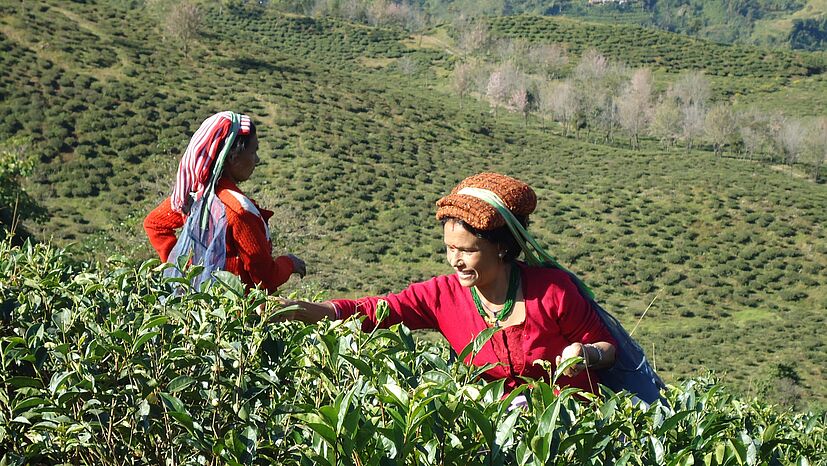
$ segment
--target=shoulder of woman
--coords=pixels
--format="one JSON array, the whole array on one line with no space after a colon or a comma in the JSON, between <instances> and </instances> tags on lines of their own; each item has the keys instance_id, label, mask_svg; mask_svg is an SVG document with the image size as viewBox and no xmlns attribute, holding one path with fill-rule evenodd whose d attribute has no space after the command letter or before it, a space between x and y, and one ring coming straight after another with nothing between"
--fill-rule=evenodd
<instances>
[{"instance_id":1,"label":"shoulder of woman","mask_svg":"<svg viewBox=\"0 0 827 466\"><path fill-rule=\"evenodd\" d=\"M576 285L565 271L558 269L543 267L523 266L523 278L526 282L527 294L535 294L543 295L547 297L555 297L569 293L579 293Z\"/></svg>"},{"instance_id":2,"label":"shoulder of woman","mask_svg":"<svg viewBox=\"0 0 827 466\"><path fill-rule=\"evenodd\" d=\"M226 207L227 211L239 215L250 214L261 217L262 215L255 203L249 198L239 191L231 189L220 189L216 192L218 197Z\"/></svg>"}]
</instances>

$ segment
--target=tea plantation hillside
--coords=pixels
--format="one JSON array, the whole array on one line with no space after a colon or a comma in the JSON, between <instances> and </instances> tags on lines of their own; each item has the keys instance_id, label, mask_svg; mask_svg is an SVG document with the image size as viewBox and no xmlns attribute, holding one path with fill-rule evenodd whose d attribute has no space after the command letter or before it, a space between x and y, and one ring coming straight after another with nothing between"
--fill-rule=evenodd
<instances>
[{"instance_id":1,"label":"tea plantation hillside","mask_svg":"<svg viewBox=\"0 0 827 466\"><path fill-rule=\"evenodd\" d=\"M663 151L651 140L641 152L562 137L518 116L492 113L487 104L468 98L462 107L446 79L456 60L455 47L444 42L439 29L420 43L398 29L374 28L330 18L314 19L251 6L205 6L202 33L186 45L163 37L165 14L160 2L40 2L29 4L0 2L0 141L13 136L30 138L27 153L37 161L37 170L24 186L49 213L44 222L26 225L38 238L71 247L87 259L103 259L116 252L137 261L153 257L140 226L144 215L170 191L175 167L191 133L206 116L225 107L251 114L258 124L263 163L243 188L254 198L278 211L271 225L277 251L291 250L308 260L310 275L302 282L290 282L285 290L326 291L328 296L386 292L446 270L439 229L433 218L433 203L463 177L481 170L498 170L521 178L535 187L541 200L531 228L559 259L579 274L630 329L657 296L636 334L668 381L714 369L739 391L802 405L825 403L824 369L827 357L821 332L827 300L826 186L764 164L719 157L704 151ZM822 67L812 56L709 45L688 38L662 44L665 74L703 65L724 84L715 91L725 96L729 85L745 97L767 102L795 79L820 80ZM491 19L497 34L523 34L520 20L539 38L556 32L536 25L546 19ZM648 41L609 49L619 59L644 62ZM580 50L606 42L601 32L570 38ZM571 23L566 35L593 29Z\"/></svg>"}]
</instances>

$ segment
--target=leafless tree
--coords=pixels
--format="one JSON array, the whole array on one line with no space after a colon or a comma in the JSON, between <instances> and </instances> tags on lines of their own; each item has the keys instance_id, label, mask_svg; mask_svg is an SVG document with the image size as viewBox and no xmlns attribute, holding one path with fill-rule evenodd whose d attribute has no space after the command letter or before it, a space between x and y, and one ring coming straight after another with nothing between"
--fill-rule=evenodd
<instances>
[{"instance_id":1,"label":"leafless tree","mask_svg":"<svg viewBox=\"0 0 827 466\"><path fill-rule=\"evenodd\" d=\"M564 135L568 136L570 128L577 130L576 120L580 111L579 100L572 81L567 80L556 85L547 95L545 106L550 109L554 119L562 124L564 129Z\"/></svg>"},{"instance_id":2,"label":"leafless tree","mask_svg":"<svg viewBox=\"0 0 827 466\"><path fill-rule=\"evenodd\" d=\"M687 150L691 150L695 139L703 133L703 127L708 103L711 97L711 89L709 81L701 71L690 71L681 75L670 87L667 92L667 96L675 100L680 107L682 118L682 138L685 142Z\"/></svg>"},{"instance_id":3,"label":"leafless tree","mask_svg":"<svg viewBox=\"0 0 827 466\"><path fill-rule=\"evenodd\" d=\"M730 105L726 103L721 103L712 108L706 115L704 123L704 131L707 137L713 145L714 153L718 156L722 155L726 147L734 145L738 135L738 124L735 113Z\"/></svg>"},{"instance_id":4,"label":"leafless tree","mask_svg":"<svg viewBox=\"0 0 827 466\"><path fill-rule=\"evenodd\" d=\"M195 3L189 0L184 0L172 6L164 21L163 26L165 38L173 40L181 44L185 55L188 57L191 43L198 35L203 23L203 17L199 6Z\"/></svg>"},{"instance_id":5,"label":"leafless tree","mask_svg":"<svg viewBox=\"0 0 827 466\"><path fill-rule=\"evenodd\" d=\"M690 71L681 75L670 88L668 94L678 100L679 104L683 107L694 105L698 106L703 109L707 106L711 97L711 86L707 77L700 71Z\"/></svg>"},{"instance_id":6,"label":"leafless tree","mask_svg":"<svg viewBox=\"0 0 827 466\"><path fill-rule=\"evenodd\" d=\"M575 68L574 73L575 78L582 81L600 79L609 71L609 62L608 58L604 56L594 49L589 49L582 55L580 60Z\"/></svg>"},{"instance_id":7,"label":"leafless tree","mask_svg":"<svg viewBox=\"0 0 827 466\"><path fill-rule=\"evenodd\" d=\"M471 63L457 63L454 68L452 75L452 84L455 91L458 95L460 99L460 108L462 110L464 98L473 83L473 69Z\"/></svg>"},{"instance_id":8,"label":"leafless tree","mask_svg":"<svg viewBox=\"0 0 827 466\"><path fill-rule=\"evenodd\" d=\"M809 155L809 161L812 167L812 177L815 182L819 181L821 168L827 160L827 117L822 116L813 121L809 127L807 143L807 151Z\"/></svg>"},{"instance_id":9,"label":"leafless tree","mask_svg":"<svg viewBox=\"0 0 827 466\"><path fill-rule=\"evenodd\" d=\"M367 10L369 23L376 25L393 25L405 29L409 31L413 31L422 26L424 19L420 11L409 3L386 0L373 0Z\"/></svg>"},{"instance_id":10,"label":"leafless tree","mask_svg":"<svg viewBox=\"0 0 827 466\"><path fill-rule=\"evenodd\" d=\"M750 108L738 114L737 119L738 133L747 157L753 159L758 155L766 153L768 148L772 146L772 140L769 125L770 119L762 112L754 108Z\"/></svg>"},{"instance_id":11,"label":"leafless tree","mask_svg":"<svg viewBox=\"0 0 827 466\"><path fill-rule=\"evenodd\" d=\"M527 128L528 122L528 118L530 107L529 93L527 87L524 83L519 84L512 90L509 105L524 116L524 124Z\"/></svg>"},{"instance_id":12,"label":"leafless tree","mask_svg":"<svg viewBox=\"0 0 827 466\"><path fill-rule=\"evenodd\" d=\"M791 167L798 161L805 144L807 129L803 123L799 120L794 118L787 118L782 122L775 135L776 144L782 155L785 163Z\"/></svg>"},{"instance_id":13,"label":"leafless tree","mask_svg":"<svg viewBox=\"0 0 827 466\"><path fill-rule=\"evenodd\" d=\"M682 121L682 138L685 142L687 151L691 150L695 141L704 133L704 125L706 114L706 109L699 104L681 105Z\"/></svg>"},{"instance_id":14,"label":"leafless tree","mask_svg":"<svg viewBox=\"0 0 827 466\"><path fill-rule=\"evenodd\" d=\"M619 122L615 97L619 93L619 89L628 78L628 71L624 65L612 62L602 55L594 50L585 52L575 69L573 77L579 102L578 106L589 131L593 128L601 129L603 133L603 142L607 142L612 139L614 130Z\"/></svg>"},{"instance_id":15,"label":"leafless tree","mask_svg":"<svg viewBox=\"0 0 827 466\"><path fill-rule=\"evenodd\" d=\"M492 48L495 59L499 62L511 62L521 69L530 69L531 65L528 60L528 52L530 48L530 44L526 41L522 39L503 38L494 41Z\"/></svg>"},{"instance_id":16,"label":"leafless tree","mask_svg":"<svg viewBox=\"0 0 827 466\"><path fill-rule=\"evenodd\" d=\"M674 99L667 97L663 97L655 107L653 117L650 126L650 131L652 135L660 140L667 148L671 148L680 136L682 132L682 126L683 116L680 107Z\"/></svg>"},{"instance_id":17,"label":"leafless tree","mask_svg":"<svg viewBox=\"0 0 827 466\"><path fill-rule=\"evenodd\" d=\"M556 86L548 82L542 82L539 86L535 97L537 110L541 120L542 129L546 131L545 120L546 115L553 115L553 110L552 105Z\"/></svg>"},{"instance_id":18,"label":"leafless tree","mask_svg":"<svg viewBox=\"0 0 827 466\"><path fill-rule=\"evenodd\" d=\"M616 100L617 105L618 119L620 126L630 133L632 146L635 149L639 148L639 135L650 125L653 110L652 97L653 77L650 69L637 69L629 82Z\"/></svg>"},{"instance_id":19,"label":"leafless tree","mask_svg":"<svg viewBox=\"0 0 827 466\"><path fill-rule=\"evenodd\" d=\"M505 70L497 69L492 72L489 78L486 90L486 94L493 105L495 118L496 118L498 107L504 103L509 94L509 79Z\"/></svg>"},{"instance_id":20,"label":"leafless tree","mask_svg":"<svg viewBox=\"0 0 827 466\"><path fill-rule=\"evenodd\" d=\"M460 29L457 30L459 34L457 43L464 57L484 49L488 46L490 39L489 29L486 23L480 19L476 21L460 23Z\"/></svg>"},{"instance_id":21,"label":"leafless tree","mask_svg":"<svg viewBox=\"0 0 827 466\"><path fill-rule=\"evenodd\" d=\"M561 73L563 69L568 63L568 56L564 46L557 44L538 44L530 47L528 54L528 61L534 65L536 70L543 74L546 77L550 79L556 79Z\"/></svg>"}]
</instances>

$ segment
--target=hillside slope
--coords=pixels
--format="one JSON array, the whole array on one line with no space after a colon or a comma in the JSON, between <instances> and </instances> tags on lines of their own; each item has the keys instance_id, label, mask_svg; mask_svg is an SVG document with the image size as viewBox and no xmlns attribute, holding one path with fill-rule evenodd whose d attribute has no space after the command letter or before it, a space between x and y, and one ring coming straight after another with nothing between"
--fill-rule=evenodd
<instances>
[{"instance_id":1,"label":"hillside slope","mask_svg":"<svg viewBox=\"0 0 827 466\"><path fill-rule=\"evenodd\" d=\"M28 135L41 165L28 187L50 212L49 221L32 227L41 239L77 243L82 254L99 259L117 251L139 260L152 256L139 225L145 214L170 191L177 159L200 120L219 109L230 108L251 114L260 127L262 164L244 190L278 213L272 225L276 249L293 251L309 260L310 278L288 286L327 290L334 295L386 292L447 270L442 260L440 231L433 217L433 203L460 179L480 170L504 171L536 186L541 201L532 226L538 238L596 289L599 298L631 327L653 298L659 297L636 333L669 380L712 367L749 392L778 375L777 367L794 366L802 381L792 389L808 400L824 400L825 343L818 336L827 306L827 232L827 189L762 165L717 158L706 152L632 151L563 138L509 115L494 116L478 101L461 108L458 99L443 90L454 58L449 49L419 48L400 31L365 27L334 20L281 15L265 9L208 9L204 31L186 56L182 44L162 40L162 16L150 8L131 7L128 2L78 3L51 1L29 8L3 2L0 26L1 136ZM809 71L792 56L767 54L767 76L742 72L751 79L786 80ZM726 74L755 69L752 57L738 69L739 49L709 49L702 61L727 56Z\"/></svg>"}]
</instances>

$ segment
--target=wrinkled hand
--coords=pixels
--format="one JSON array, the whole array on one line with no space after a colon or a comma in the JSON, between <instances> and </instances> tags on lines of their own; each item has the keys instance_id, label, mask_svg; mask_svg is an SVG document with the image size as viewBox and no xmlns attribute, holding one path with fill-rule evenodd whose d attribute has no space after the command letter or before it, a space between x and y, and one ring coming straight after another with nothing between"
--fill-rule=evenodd
<instances>
[{"instance_id":1,"label":"wrinkled hand","mask_svg":"<svg viewBox=\"0 0 827 466\"><path fill-rule=\"evenodd\" d=\"M575 357L580 357L585 359L585 348L581 343L575 342L564 348L560 355L556 357L555 363L558 367L565 360ZM584 362L580 362L571 366L564 371L563 374L568 377L574 377L584 370L586 366Z\"/></svg>"},{"instance_id":2,"label":"wrinkled hand","mask_svg":"<svg viewBox=\"0 0 827 466\"><path fill-rule=\"evenodd\" d=\"M281 296L268 296L268 301L273 301L279 305L275 312L267 312L267 302L260 304L256 310L257 314L261 317L265 317L266 314L267 321L272 323L279 322L283 322L295 320L297 311L279 312L279 309L293 305L298 304L298 302Z\"/></svg>"},{"instance_id":3,"label":"wrinkled hand","mask_svg":"<svg viewBox=\"0 0 827 466\"><path fill-rule=\"evenodd\" d=\"M303 279L306 274L306 265L304 261L300 258L292 254L286 254L287 257L292 261L294 273L298 274Z\"/></svg>"}]
</instances>

